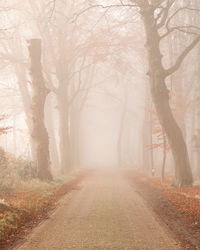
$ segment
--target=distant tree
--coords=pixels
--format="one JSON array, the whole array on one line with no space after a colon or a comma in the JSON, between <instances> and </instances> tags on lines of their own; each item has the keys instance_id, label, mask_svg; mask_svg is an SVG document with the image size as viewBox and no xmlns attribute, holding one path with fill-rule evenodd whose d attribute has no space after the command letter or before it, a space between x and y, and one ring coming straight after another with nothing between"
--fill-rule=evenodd
<instances>
[{"instance_id":1,"label":"distant tree","mask_svg":"<svg viewBox=\"0 0 200 250\"><path fill-rule=\"evenodd\" d=\"M107 26L101 27L90 32L91 26L88 22L88 17L85 16L82 21L77 24L73 19L81 5L83 7L88 5L87 1L80 0L75 2L71 0L66 3L62 1L58 0L54 9L55 10L51 16L51 23L49 20L49 13L48 11L41 15L36 15L37 19L37 28L41 35L44 45L44 50L43 57L45 68L45 78L47 78L47 87L55 95L57 102L57 109L59 120L59 141L60 167L62 173L67 173L72 170L74 166L79 164L75 161L78 159L78 149L79 133L78 129L80 121L80 115L89 91L92 88L95 65L106 62L111 53L115 55L118 51L127 48L127 41L131 37L124 36L118 43L114 45L110 41L119 39L119 33L111 32ZM40 13L45 8L45 4L29 1L33 12ZM125 23L121 24L117 23L110 28L114 31Z\"/></svg>"},{"instance_id":2,"label":"distant tree","mask_svg":"<svg viewBox=\"0 0 200 250\"><path fill-rule=\"evenodd\" d=\"M151 135L152 139L151 144L145 146L152 152L156 149L161 148L163 152L163 158L161 172L161 180L164 181L165 175L165 170L166 164L167 154L170 150L170 147L167 141L166 134L163 129L158 119L158 117L156 111L155 111L152 106L151 109L149 111L151 118L150 122L151 124L152 129L151 130ZM154 165L152 169L156 169L154 167Z\"/></svg>"}]
</instances>

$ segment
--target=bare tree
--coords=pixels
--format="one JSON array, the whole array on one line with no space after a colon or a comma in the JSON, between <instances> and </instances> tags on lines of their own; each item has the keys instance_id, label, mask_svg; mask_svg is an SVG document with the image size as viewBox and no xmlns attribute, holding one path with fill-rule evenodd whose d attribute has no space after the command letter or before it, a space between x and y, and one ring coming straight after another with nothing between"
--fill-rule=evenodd
<instances>
[{"instance_id":1,"label":"bare tree","mask_svg":"<svg viewBox=\"0 0 200 250\"><path fill-rule=\"evenodd\" d=\"M193 180L190 166L186 144L184 140L183 135L172 113L169 103L169 92L166 85L166 78L168 77L178 70L185 58L189 53L200 41L199 27L192 25L175 26L171 27L170 25L171 20L181 11L187 10L190 11L195 11L196 9L189 7L182 7L177 4L175 9L174 7L176 0L164 0L141 1L134 0L129 1L138 7L144 25L146 36L146 47L148 55L149 66L149 70L148 74L150 79L150 86L152 97L159 119L168 138L169 143L171 147L175 163L175 185L180 186L191 184ZM192 41L183 51L178 57L175 63L169 68L164 67L162 59L163 57L161 51L161 41L172 33L177 30L186 34L190 34L195 37ZM165 30L164 33L159 30Z\"/></svg>"},{"instance_id":2,"label":"bare tree","mask_svg":"<svg viewBox=\"0 0 200 250\"><path fill-rule=\"evenodd\" d=\"M129 8L133 7L139 10L144 26L146 35L146 45L145 45L148 55L149 69L148 76L149 74L151 94L159 119L168 138L169 143L171 147L175 163L175 178L174 185L181 186L191 184L193 181L186 144L182 132L175 119L169 103L169 91L166 85L166 79L180 68L183 61L190 52L200 41L200 36L199 27L191 24L189 25L175 25L171 26L171 21L182 11L194 12L199 10L192 6L184 5L176 0L131 0L126 2L120 1L120 4L115 4L107 6L99 5L89 7L100 7L109 9L119 7ZM163 56L161 50L161 42L167 37L175 31L179 31L187 35L195 36L189 45L185 47L181 54L177 58L174 64L168 68L165 67L163 61L162 62Z\"/></svg>"},{"instance_id":3,"label":"bare tree","mask_svg":"<svg viewBox=\"0 0 200 250\"><path fill-rule=\"evenodd\" d=\"M148 54L149 66L149 75L152 98L161 123L166 134L173 153L175 164L175 185L180 186L191 184L193 180L189 162L188 154L185 141L184 140L183 135L172 113L169 103L169 92L166 86L165 81L166 78L178 70L184 59L200 40L200 36L198 33L190 45L186 47L182 53L178 57L174 65L167 69L163 66L160 45L161 40L175 30L179 29L184 32L186 27L177 27L170 28L170 20L183 8L179 8L170 16L170 9L176 1L174 0L170 1L153 1L147 3L142 1L138 4L145 28L147 41L146 46ZM161 37L159 31L165 24L168 30Z\"/></svg>"},{"instance_id":4,"label":"bare tree","mask_svg":"<svg viewBox=\"0 0 200 250\"><path fill-rule=\"evenodd\" d=\"M29 51L31 62L31 67L30 72L32 77L31 86L33 94L32 95L31 105L31 109L32 131L31 136L35 143L36 147L36 151L37 161L35 162L37 170L38 177L42 180L51 180L52 178L50 170L50 166L49 143L49 139L47 131L44 122L44 108L46 100L47 94L48 96L49 91L46 87L42 72L41 59L41 39L31 39L30 42Z\"/></svg>"}]
</instances>

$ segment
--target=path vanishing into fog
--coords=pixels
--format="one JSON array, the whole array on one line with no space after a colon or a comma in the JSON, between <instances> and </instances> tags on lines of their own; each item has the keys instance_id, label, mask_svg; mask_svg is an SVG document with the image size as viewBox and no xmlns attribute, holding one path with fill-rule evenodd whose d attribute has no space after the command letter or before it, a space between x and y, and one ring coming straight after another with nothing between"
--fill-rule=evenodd
<instances>
[{"instance_id":1,"label":"path vanishing into fog","mask_svg":"<svg viewBox=\"0 0 200 250\"><path fill-rule=\"evenodd\" d=\"M123 250L128 249L132 250L143 249L162 250L177 249L174 241L169 235L165 227L160 225L155 219L154 215L146 205L144 200L134 191L134 187L118 173L110 171L96 171L92 176L84 180L80 185L80 189L75 190L68 194L61 200L58 208L51 215L49 219L43 222L30 233L23 245L14 248L20 250L46 250L57 249L61 250L68 249L89 249L93 250L97 249L102 250Z\"/></svg>"}]
</instances>

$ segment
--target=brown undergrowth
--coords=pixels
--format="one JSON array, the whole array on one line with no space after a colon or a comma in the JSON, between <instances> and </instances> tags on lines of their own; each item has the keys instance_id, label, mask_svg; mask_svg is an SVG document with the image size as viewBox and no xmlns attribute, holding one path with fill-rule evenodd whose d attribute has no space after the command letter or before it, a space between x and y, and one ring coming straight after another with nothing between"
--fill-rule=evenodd
<instances>
[{"instance_id":1,"label":"brown undergrowth","mask_svg":"<svg viewBox=\"0 0 200 250\"><path fill-rule=\"evenodd\" d=\"M169 179L162 183L159 178L155 177L149 177L137 172L130 171L126 171L124 175L131 183L139 194L144 198L155 213L157 217L155 219L159 221L164 222L177 241L177 245L179 245L185 249L200 249L200 198L199 200L200 192L200 187L191 186L183 188L176 188L171 185L171 180Z\"/></svg>"},{"instance_id":2,"label":"brown undergrowth","mask_svg":"<svg viewBox=\"0 0 200 250\"><path fill-rule=\"evenodd\" d=\"M71 191L77 189L78 184L85 178L89 176L92 173L86 171L79 174L71 180L63 184L44 185L42 188L37 188L34 190L29 190L21 192L13 191L10 192L9 195L4 192L0 192L0 249L7 249L11 247L17 239L21 238L28 231L33 227L39 223L43 219L48 218L48 212L55 208L59 199L66 194Z\"/></svg>"}]
</instances>

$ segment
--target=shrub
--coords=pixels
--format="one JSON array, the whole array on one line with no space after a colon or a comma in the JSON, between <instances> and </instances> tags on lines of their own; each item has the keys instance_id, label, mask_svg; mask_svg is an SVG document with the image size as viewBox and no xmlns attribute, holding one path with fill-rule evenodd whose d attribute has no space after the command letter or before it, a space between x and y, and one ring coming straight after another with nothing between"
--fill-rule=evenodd
<instances>
[{"instance_id":1,"label":"shrub","mask_svg":"<svg viewBox=\"0 0 200 250\"><path fill-rule=\"evenodd\" d=\"M8 165L8 161L7 160L5 151L0 147L0 172L6 169L7 165Z\"/></svg>"},{"instance_id":2,"label":"shrub","mask_svg":"<svg viewBox=\"0 0 200 250\"><path fill-rule=\"evenodd\" d=\"M16 163L15 167L20 178L24 181L25 181L36 178L37 177L36 172L35 166L34 166L33 162L27 160L21 159L23 158L18 158L16 162Z\"/></svg>"},{"instance_id":3,"label":"shrub","mask_svg":"<svg viewBox=\"0 0 200 250\"><path fill-rule=\"evenodd\" d=\"M2 149L0 147L0 191L5 193L6 195L10 195L11 191L18 186L22 181L26 182L28 181L36 178L36 171L34 165L31 161L24 159L21 157L17 158L13 155L9 153L7 153Z\"/></svg>"}]
</instances>

